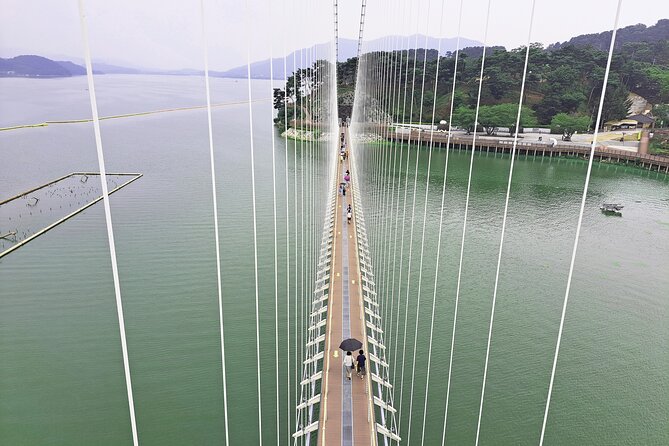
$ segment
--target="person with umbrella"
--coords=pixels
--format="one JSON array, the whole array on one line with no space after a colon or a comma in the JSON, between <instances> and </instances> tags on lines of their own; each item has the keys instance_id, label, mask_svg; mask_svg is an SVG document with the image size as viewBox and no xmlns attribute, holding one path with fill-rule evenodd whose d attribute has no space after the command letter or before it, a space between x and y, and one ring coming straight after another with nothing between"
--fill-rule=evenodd
<instances>
[{"instance_id":1,"label":"person with umbrella","mask_svg":"<svg viewBox=\"0 0 669 446\"><path fill-rule=\"evenodd\" d=\"M353 357L351 352L358 349L362 347L362 342L354 338L350 338L341 342L339 348L344 351L346 351L346 355L344 357L344 365L346 369L348 379L351 379L353 364Z\"/></svg>"},{"instance_id":2,"label":"person with umbrella","mask_svg":"<svg viewBox=\"0 0 669 446\"><path fill-rule=\"evenodd\" d=\"M339 347L340 349L347 352L357 350L361 348L362 346L362 342L354 338L350 338L341 342L340 346Z\"/></svg>"},{"instance_id":3,"label":"person with umbrella","mask_svg":"<svg viewBox=\"0 0 669 446\"><path fill-rule=\"evenodd\" d=\"M344 357L344 364L346 371L346 375L348 380L351 380L353 365L353 357L351 351L347 351L346 355Z\"/></svg>"}]
</instances>

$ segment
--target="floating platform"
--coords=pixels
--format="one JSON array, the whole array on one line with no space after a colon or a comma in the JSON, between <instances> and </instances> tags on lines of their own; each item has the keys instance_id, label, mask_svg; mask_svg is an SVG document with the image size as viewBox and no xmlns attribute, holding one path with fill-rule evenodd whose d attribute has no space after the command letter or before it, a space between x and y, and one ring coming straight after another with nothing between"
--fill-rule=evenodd
<instances>
[{"instance_id":1,"label":"floating platform","mask_svg":"<svg viewBox=\"0 0 669 446\"><path fill-rule=\"evenodd\" d=\"M83 211L103 199L102 190L102 185L99 179L100 173L94 172L74 172L15 195L0 202L0 258L21 247ZM110 195L140 178L144 175L140 173L106 173L108 191ZM99 177L94 181L89 181L91 177Z\"/></svg>"}]
</instances>

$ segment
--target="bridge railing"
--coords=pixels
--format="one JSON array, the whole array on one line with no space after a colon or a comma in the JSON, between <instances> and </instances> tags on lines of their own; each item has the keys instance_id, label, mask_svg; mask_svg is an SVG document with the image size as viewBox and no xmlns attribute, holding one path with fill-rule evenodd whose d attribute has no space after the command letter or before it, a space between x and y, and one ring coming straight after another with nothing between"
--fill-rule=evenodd
<instances>
[{"instance_id":1,"label":"bridge railing","mask_svg":"<svg viewBox=\"0 0 669 446\"><path fill-rule=\"evenodd\" d=\"M365 327L364 331L366 350L369 354L369 360L373 367L368 368L370 372L367 376L368 387L372 392L368 407L368 415L374 418L374 436L372 444L377 444L377 437L381 436L386 446L392 441L399 442L398 428L394 404L393 387L390 381L389 365L386 356L386 351L380 313L380 305L378 300L368 239L357 174L358 170L355 160L355 150L351 150L353 200L357 240L357 251L361 275L358 282L361 292L363 310L361 314Z\"/></svg>"},{"instance_id":2,"label":"bridge railing","mask_svg":"<svg viewBox=\"0 0 669 446\"><path fill-rule=\"evenodd\" d=\"M307 332L306 353L302 363L302 372L300 376L300 397L296 406L296 424L292 437L295 446L304 436L304 444L310 445L312 438L319 430L319 411L325 406L323 402L326 398L321 397L324 391L322 383L325 354L326 329L330 291L336 200L336 186L337 176L331 174L327 200L315 280L315 285L311 301Z\"/></svg>"}]
</instances>

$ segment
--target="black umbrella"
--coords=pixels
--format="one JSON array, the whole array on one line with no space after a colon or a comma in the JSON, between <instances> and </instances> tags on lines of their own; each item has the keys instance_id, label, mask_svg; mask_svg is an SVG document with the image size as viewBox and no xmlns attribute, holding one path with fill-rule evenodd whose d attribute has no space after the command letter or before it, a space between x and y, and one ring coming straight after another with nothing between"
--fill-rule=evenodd
<instances>
[{"instance_id":1,"label":"black umbrella","mask_svg":"<svg viewBox=\"0 0 669 446\"><path fill-rule=\"evenodd\" d=\"M345 340L341 342L339 348L345 351L352 351L360 349L362 346L362 342L354 338L350 338Z\"/></svg>"}]
</instances>

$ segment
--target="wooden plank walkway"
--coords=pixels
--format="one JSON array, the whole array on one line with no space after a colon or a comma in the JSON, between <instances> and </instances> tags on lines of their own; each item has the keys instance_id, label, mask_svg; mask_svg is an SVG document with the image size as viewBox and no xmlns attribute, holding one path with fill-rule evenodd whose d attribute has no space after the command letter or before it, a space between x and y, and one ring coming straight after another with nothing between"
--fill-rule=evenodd
<instances>
[{"instance_id":1,"label":"wooden plank walkway","mask_svg":"<svg viewBox=\"0 0 669 446\"><path fill-rule=\"evenodd\" d=\"M343 355L338 346L343 339L350 337L362 340L365 353L368 359L364 326L364 317L357 246L357 238L354 221L348 224L346 220L346 208L349 203L353 206L352 188L348 189L346 197L338 194L336 202L331 285L326 332L326 336L323 390L324 400L320 415L318 445L367 446L375 446L376 440L374 429L373 408L370 393L370 377L369 373L362 380L353 374L352 379L348 381L343 364ZM342 179L345 171L349 168L349 160L339 163L337 171L338 178ZM347 129L345 127L347 146L350 150ZM369 358L366 366L369 371Z\"/></svg>"}]
</instances>

